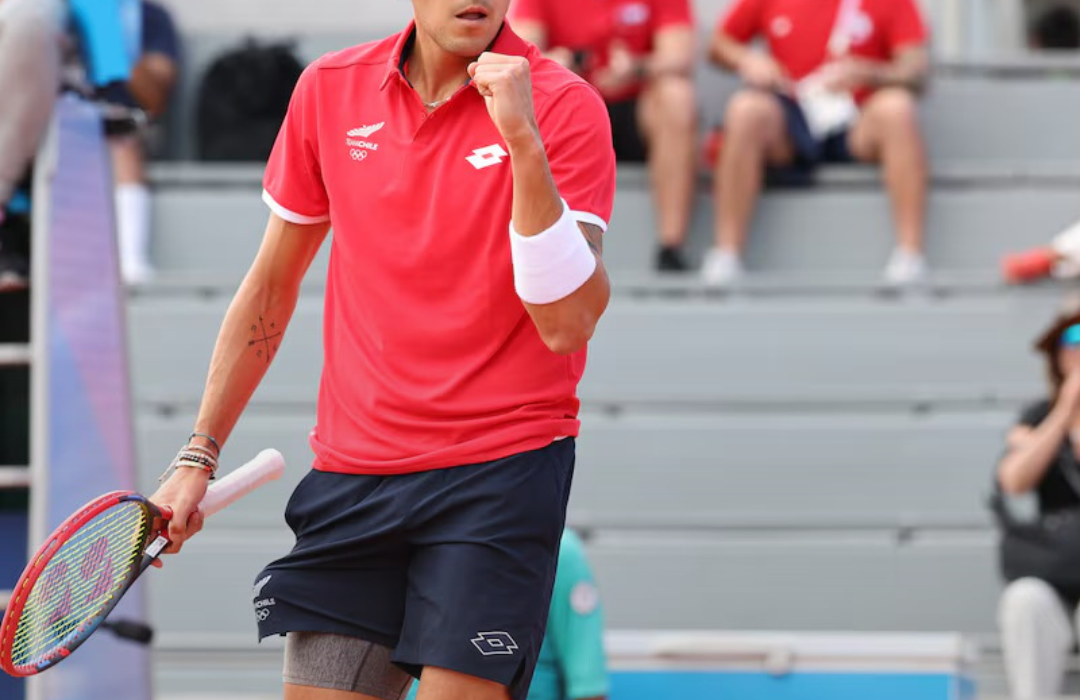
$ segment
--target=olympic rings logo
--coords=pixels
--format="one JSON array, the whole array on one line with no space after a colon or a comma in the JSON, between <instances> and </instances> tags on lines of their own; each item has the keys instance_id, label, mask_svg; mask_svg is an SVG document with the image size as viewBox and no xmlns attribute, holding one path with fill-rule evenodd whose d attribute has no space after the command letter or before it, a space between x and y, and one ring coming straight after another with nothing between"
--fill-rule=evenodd
<instances>
[{"instance_id":1,"label":"olympic rings logo","mask_svg":"<svg viewBox=\"0 0 1080 700\"><path fill-rule=\"evenodd\" d=\"M256 614L258 621L265 621L269 617L271 612L269 609L264 608L258 610Z\"/></svg>"},{"instance_id":2,"label":"olympic rings logo","mask_svg":"<svg viewBox=\"0 0 1080 700\"><path fill-rule=\"evenodd\" d=\"M352 149L350 152L350 157L355 161L362 161L366 159L369 153L365 150L359 149Z\"/></svg>"}]
</instances>

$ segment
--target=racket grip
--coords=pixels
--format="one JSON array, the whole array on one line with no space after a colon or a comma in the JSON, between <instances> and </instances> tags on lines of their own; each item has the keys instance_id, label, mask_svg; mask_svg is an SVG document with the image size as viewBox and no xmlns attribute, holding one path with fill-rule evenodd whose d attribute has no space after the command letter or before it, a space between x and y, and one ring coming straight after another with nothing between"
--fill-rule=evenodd
<instances>
[{"instance_id":1,"label":"racket grip","mask_svg":"<svg viewBox=\"0 0 1080 700\"><path fill-rule=\"evenodd\" d=\"M199 507L207 517L215 514L236 501L269 482L280 478L284 472L284 458L278 450L268 449L259 453L254 459L223 477L210 486Z\"/></svg>"}]
</instances>

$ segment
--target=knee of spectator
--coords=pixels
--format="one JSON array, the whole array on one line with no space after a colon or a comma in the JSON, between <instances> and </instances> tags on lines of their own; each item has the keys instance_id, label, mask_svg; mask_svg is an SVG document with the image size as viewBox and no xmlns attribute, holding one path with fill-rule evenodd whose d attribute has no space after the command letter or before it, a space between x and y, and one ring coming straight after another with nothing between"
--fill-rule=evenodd
<instances>
[{"instance_id":1,"label":"knee of spectator","mask_svg":"<svg viewBox=\"0 0 1080 700\"><path fill-rule=\"evenodd\" d=\"M651 89L655 91L656 98L661 112L664 116L665 122L682 127L691 127L696 123L697 109L695 92L693 83L688 77L676 75L659 76L652 84Z\"/></svg>"},{"instance_id":2,"label":"knee of spectator","mask_svg":"<svg viewBox=\"0 0 1080 700\"><path fill-rule=\"evenodd\" d=\"M909 90L902 88L885 88L875 93L867 107L867 112L888 128L918 129L918 102L916 96Z\"/></svg>"},{"instance_id":3,"label":"knee of spectator","mask_svg":"<svg viewBox=\"0 0 1080 700\"><path fill-rule=\"evenodd\" d=\"M726 134L730 136L739 135L744 136L756 134L763 136L767 135L770 127L778 118L782 118L779 105L774 96L769 93L758 90L744 90L737 93L730 99L725 112L724 129Z\"/></svg>"},{"instance_id":4,"label":"knee of spectator","mask_svg":"<svg viewBox=\"0 0 1080 700\"><path fill-rule=\"evenodd\" d=\"M1006 588L1002 596L1001 606L1003 615L1007 616L1020 615L1027 615L1054 604L1056 595L1047 583L1039 579L1031 578L1023 578L1010 583Z\"/></svg>"}]
</instances>

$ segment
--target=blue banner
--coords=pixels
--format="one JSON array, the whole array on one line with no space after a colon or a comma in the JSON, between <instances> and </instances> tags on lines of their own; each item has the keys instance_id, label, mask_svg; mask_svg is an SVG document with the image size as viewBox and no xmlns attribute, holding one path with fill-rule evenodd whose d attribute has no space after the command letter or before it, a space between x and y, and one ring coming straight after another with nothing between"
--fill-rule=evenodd
<instances>
[{"instance_id":1,"label":"blue banner","mask_svg":"<svg viewBox=\"0 0 1080 700\"><path fill-rule=\"evenodd\" d=\"M71 15L81 40L90 80L95 86L103 86L113 82L126 82L134 65L130 49L131 17L135 15L141 17L139 0L68 0Z\"/></svg>"}]
</instances>

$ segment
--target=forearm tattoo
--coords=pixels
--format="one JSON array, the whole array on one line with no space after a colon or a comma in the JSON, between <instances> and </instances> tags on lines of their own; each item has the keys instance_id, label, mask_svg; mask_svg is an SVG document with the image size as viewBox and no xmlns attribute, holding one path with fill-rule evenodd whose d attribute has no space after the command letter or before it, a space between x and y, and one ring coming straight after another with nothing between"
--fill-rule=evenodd
<instances>
[{"instance_id":1,"label":"forearm tattoo","mask_svg":"<svg viewBox=\"0 0 1080 700\"><path fill-rule=\"evenodd\" d=\"M580 227L589 246L595 255L602 258L603 248L603 233L600 228L592 224L580 223Z\"/></svg>"},{"instance_id":2,"label":"forearm tattoo","mask_svg":"<svg viewBox=\"0 0 1080 700\"><path fill-rule=\"evenodd\" d=\"M251 337L248 342L248 348L256 348L256 356L260 359L264 359L268 365L278 350L282 336L281 332L276 329L276 322L272 321L267 323L261 315L257 323L250 326Z\"/></svg>"}]
</instances>

